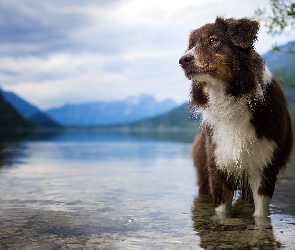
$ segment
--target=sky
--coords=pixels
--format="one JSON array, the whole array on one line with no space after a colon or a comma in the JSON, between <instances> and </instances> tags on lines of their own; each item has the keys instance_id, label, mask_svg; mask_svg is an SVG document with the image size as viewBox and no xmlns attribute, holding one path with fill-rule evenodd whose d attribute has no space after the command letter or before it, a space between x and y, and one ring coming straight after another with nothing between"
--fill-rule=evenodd
<instances>
[{"instance_id":1,"label":"sky","mask_svg":"<svg viewBox=\"0 0 295 250\"><path fill-rule=\"evenodd\" d=\"M116 101L143 94L152 95L159 101L169 98L174 100L180 104L188 100L190 85L179 66L178 61L187 47L189 32L209 22L214 22L217 16L240 18L245 17L254 17L254 12L258 7L264 8L269 6L269 0L183 0L179 1L163 0L46 0L39 1L33 0L1 0L0 5L0 87L6 91L11 91L43 110L63 105L99 101ZM286 34L274 37L267 34L265 29L261 27L255 47L260 54L266 53L275 43L284 44L293 39Z\"/></svg>"}]
</instances>

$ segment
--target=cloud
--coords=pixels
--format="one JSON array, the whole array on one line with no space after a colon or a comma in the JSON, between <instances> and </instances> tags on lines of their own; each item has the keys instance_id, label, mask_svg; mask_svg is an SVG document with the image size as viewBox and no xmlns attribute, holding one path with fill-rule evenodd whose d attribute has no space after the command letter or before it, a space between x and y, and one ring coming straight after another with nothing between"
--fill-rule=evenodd
<instances>
[{"instance_id":1,"label":"cloud","mask_svg":"<svg viewBox=\"0 0 295 250\"><path fill-rule=\"evenodd\" d=\"M0 50L1 55L6 54L17 56L24 56L28 54L38 55L51 53L57 51L73 51L82 49L88 43L81 43L79 37L89 26L93 26L95 22L100 22L108 11L124 1L69 1L71 0L59 1L55 0L49 1L44 1L24 0L22 1L12 0L10 1L2 1L1 6L0 25L1 43L6 48ZM92 38L88 35L88 39Z\"/></svg>"},{"instance_id":2,"label":"cloud","mask_svg":"<svg viewBox=\"0 0 295 250\"><path fill-rule=\"evenodd\" d=\"M102 1L54 0L37 1L33 0L9 0L0 2L0 82L3 89L13 91L43 109L68 103L102 100L115 100L142 93L153 94L157 99L172 98L180 102L188 101L188 82L184 77L177 61L186 48L188 36L191 30L209 22L214 22L216 15L221 15L237 17L252 16L256 8L269 5L268 0L259 1L213 0L200 0L164 1L152 0L147 1L133 0L106 0ZM263 32L256 46L259 51L265 51L270 48L273 41ZM279 41L287 41L286 37Z\"/></svg>"},{"instance_id":3,"label":"cloud","mask_svg":"<svg viewBox=\"0 0 295 250\"><path fill-rule=\"evenodd\" d=\"M177 93L182 95L176 97L175 99L180 102L187 98L186 89L182 87L184 78L178 64L178 53L173 54L163 50L155 50L147 46L144 50L136 49L133 50L111 55L89 53L73 54L56 54L41 58L32 57L16 58L5 57L0 64L4 65L5 75L2 72L2 79L9 84L11 90L23 96L28 96L39 106L44 109L51 106L55 106L67 103L100 100L115 100L140 93L147 93L152 94L160 99L172 97ZM19 72L17 76L8 71Z\"/></svg>"}]
</instances>

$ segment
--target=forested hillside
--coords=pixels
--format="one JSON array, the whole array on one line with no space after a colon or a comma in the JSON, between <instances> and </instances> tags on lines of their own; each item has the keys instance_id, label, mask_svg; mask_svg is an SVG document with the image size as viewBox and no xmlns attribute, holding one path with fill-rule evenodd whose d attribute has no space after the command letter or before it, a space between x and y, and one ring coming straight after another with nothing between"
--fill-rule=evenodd
<instances>
[{"instance_id":1,"label":"forested hillside","mask_svg":"<svg viewBox=\"0 0 295 250\"><path fill-rule=\"evenodd\" d=\"M6 129L13 130L22 129L26 128L30 128L32 127L31 123L30 123L26 120L13 108L11 104L10 104L5 100L1 94L0 95L0 112L1 116L0 123L0 130L8 130Z\"/></svg>"}]
</instances>

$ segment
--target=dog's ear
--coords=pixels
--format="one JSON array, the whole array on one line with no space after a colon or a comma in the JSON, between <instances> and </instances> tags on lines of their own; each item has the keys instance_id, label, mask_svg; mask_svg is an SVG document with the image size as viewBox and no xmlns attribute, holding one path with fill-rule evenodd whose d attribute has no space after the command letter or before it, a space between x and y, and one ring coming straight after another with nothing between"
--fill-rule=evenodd
<instances>
[{"instance_id":1,"label":"dog's ear","mask_svg":"<svg viewBox=\"0 0 295 250\"><path fill-rule=\"evenodd\" d=\"M251 47L256 39L257 39L256 35L259 29L259 24L257 21L250 19L245 18L239 19L227 19L217 18L215 22L217 24L220 26L227 27L227 33L229 37L234 45L245 49Z\"/></svg>"},{"instance_id":2,"label":"dog's ear","mask_svg":"<svg viewBox=\"0 0 295 250\"><path fill-rule=\"evenodd\" d=\"M221 17L217 17L215 21L215 23L218 27L220 29L224 31L225 33L227 30L227 21L225 21L229 19L225 19Z\"/></svg>"}]
</instances>

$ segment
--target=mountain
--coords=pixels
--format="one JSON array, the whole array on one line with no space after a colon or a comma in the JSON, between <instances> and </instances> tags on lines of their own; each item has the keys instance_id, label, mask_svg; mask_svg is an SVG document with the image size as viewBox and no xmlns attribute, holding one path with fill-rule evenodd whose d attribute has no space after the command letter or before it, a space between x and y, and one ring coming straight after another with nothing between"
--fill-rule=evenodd
<instances>
[{"instance_id":1,"label":"mountain","mask_svg":"<svg viewBox=\"0 0 295 250\"><path fill-rule=\"evenodd\" d=\"M61 127L61 125L49 117L48 116L48 115L40 111L38 111L38 112L32 115L28 120L33 124L38 127L43 127L43 128L47 127L50 128L54 128Z\"/></svg>"},{"instance_id":2,"label":"mountain","mask_svg":"<svg viewBox=\"0 0 295 250\"><path fill-rule=\"evenodd\" d=\"M280 50L281 51L270 51L264 55L263 56L273 74L278 78L280 78L280 74L283 73L284 77L287 81L292 82L294 86L295 84L295 54L287 51L291 50L295 51L295 42L290 42L285 45L281 46L279 46ZM290 109L291 109L294 114L295 112L295 93L294 88L288 88L288 87L284 89L285 94L289 102Z\"/></svg>"},{"instance_id":3,"label":"mountain","mask_svg":"<svg viewBox=\"0 0 295 250\"><path fill-rule=\"evenodd\" d=\"M56 121L63 125L72 126L112 126L121 124L125 126L136 127L155 127L160 128L169 127L195 127L195 124L190 117L189 111L186 104L179 106L172 100L167 100L160 102L156 101L152 96L143 95L134 97L127 98L126 100L109 102L98 102L79 104L70 104L57 108L51 109L43 113L36 107L27 102L13 93L0 90L4 97L22 116L38 126L53 127L57 125ZM281 52L275 51L270 51L261 57L263 57L274 75L278 76L280 69L288 79L294 76L293 83L295 86L295 55L291 53L285 53L290 49L295 50L295 42L291 42L285 45L280 46ZM295 123L295 88L286 88L284 91L289 101L289 108L293 117L294 125Z\"/></svg>"},{"instance_id":4,"label":"mountain","mask_svg":"<svg viewBox=\"0 0 295 250\"><path fill-rule=\"evenodd\" d=\"M30 104L26 101L18 96L12 92L8 92L6 91L0 90L2 94L6 101L10 103L25 119L28 119L36 113L39 112L38 108Z\"/></svg>"},{"instance_id":5,"label":"mountain","mask_svg":"<svg viewBox=\"0 0 295 250\"><path fill-rule=\"evenodd\" d=\"M4 91L0 89L0 94L2 94L5 100L13 106L19 113L23 118L27 120L34 125L38 127L59 127L60 125L45 114L40 111L36 106L32 105L12 92L10 92Z\"/></svg>"},{"instance_id":6,"label":"mountain","mask_svg":"<svg viewBox=\"0 0 295 250\"><path fill-rule=\"evenodd\" d=\"M61 124L68 126L102 126L128 123L148 118L164 113L176 107L177 105L173 100L169 99L158 102L154 97L146 95L139 95L141 96L130 97L122 101L104 102L98 102L79 104L70 104L57 108L51 109L45 112L47 115Z\"/></svg>"},{"instance_id":7,"label":"mountain","mask_svg":"<svg viewBox=\"0 0 295 250\"><path fill-rule=\"evenodd\" d=\"M183 104L166 113L152 118L146 119L136 122L129 124L128 125L129 128L155 128L159 129L174 128L191 128L197 130L199 126L200 121L199 120L192 112L189 107L187 103L183 103Z\"/></svg>"},{"instance_id":8,"label":"mountain","mask_svg":"<svg viewBox=\"0 0 295 250\"><path fill-rule=\"evenodd\" d=\"M0 93L0 111L1 115L0 124L0 129L9 130L14 130L28 128L32 128L32 124L31 124L21 116L18 112L10 103L6 101L1 92Z\"/></svg>"},{"instance_id":9,"label":"mountain","mask_svg":"<svg viewBox=\"0 0 295 250\"><path fill-rule=\"evenodd\" d=\"M164 114L151 118L125 125L125 128L137 129L152 128L190 128L197 129L199 125L199 120L194 118L189 109L186 103ZM274 51L270 51L262 56L265 60L270 69L275 76L277 71L283 70L286 79L290 78L295 75L295 55L291 53L285 53L290 49L295 50L295 42L291 42L285 45L279 47L282 52ZM291 88L285 88L284 91L287 97L289 104L289 109L292 116L292 121L295 127L295 88L289 87ZM292 82L295 86L295 77Z\"/></svg>"},{"instance_id":10,"label":"mountain","mask_svg":"<svg viewBox=\"0 0 295 250\"><path fill-rule=\"evenodd\" d=\"M275 74L275 72L279 70L284 69L286 70L286 73L292 72L294 75L295 63L294 65L295 60L295 56L294 53L290 53L288 52L290 49L295 50L295 40L294 42L290 42L284 45L280 46L279 47L280 51L272 50L268 52L262 56L267 63L271 71Z\"/></svg>"}]
</instances>

